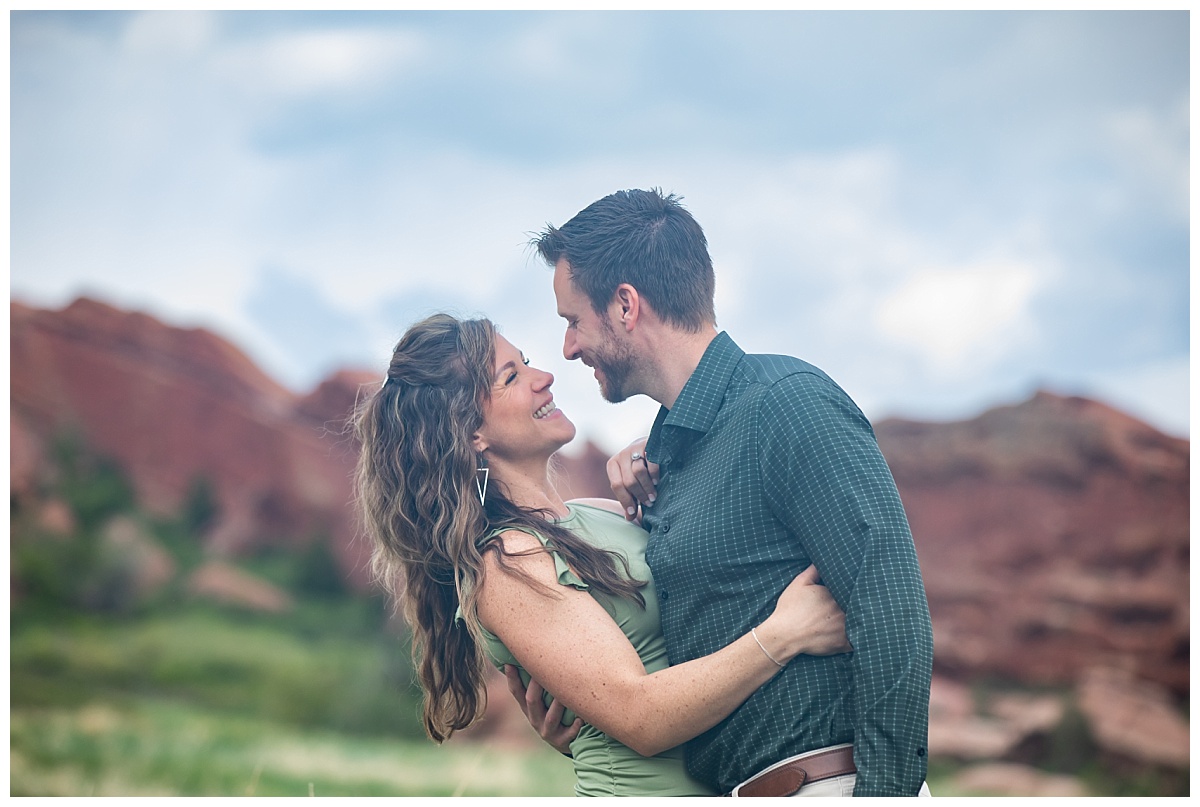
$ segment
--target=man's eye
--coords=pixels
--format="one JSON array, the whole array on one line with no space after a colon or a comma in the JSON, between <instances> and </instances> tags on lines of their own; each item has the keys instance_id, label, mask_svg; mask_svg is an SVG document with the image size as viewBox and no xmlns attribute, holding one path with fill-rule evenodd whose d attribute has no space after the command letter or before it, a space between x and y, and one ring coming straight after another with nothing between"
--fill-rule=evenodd
<instances>
[{"instance_id":1,"label":"man's eye","mask_svg":"<svg viewBox=\"0 0 1200 807\"><path fill-rule=\"evenodd\" d=\"M523 358L523 363L525 366L529 366L530 362L529 358Z\"/></svg>"}]
</instances>

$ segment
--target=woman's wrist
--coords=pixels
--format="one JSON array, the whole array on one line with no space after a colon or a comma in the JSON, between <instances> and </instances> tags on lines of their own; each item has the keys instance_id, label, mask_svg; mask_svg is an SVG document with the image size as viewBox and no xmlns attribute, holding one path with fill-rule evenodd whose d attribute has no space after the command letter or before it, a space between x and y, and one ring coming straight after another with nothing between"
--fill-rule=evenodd
<instances>
[{"instance_id":1,"label":"woman's wrist","mask_svg":"<svg viewBox=\"0 0 1200 807\"><path fill-rule=\"evenodd\" d=\"M780 669L783 669L785 665L774 657L767 649L757 634L756 628L752 627L751 634L755 641L766 657Z\"/></svg>"},{"instance_id":2,"label":"woman's wrist","mask_svg":"<svg viewBox=\"0 0 1200 807\"><path fill-rule=\"evenodd\" d=\"M751 631L752 637L766 657L781 668L802 651L801 643L794 637L789 635L775 624L772 617L769 617Z\"/></svg>"}]
</instances>

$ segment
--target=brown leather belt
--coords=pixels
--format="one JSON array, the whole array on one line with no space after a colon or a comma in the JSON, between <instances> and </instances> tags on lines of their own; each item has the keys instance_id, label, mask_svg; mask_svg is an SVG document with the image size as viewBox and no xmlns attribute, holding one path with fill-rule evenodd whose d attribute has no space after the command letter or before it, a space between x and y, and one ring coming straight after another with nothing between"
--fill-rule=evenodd
<instances>
[{"instance_id":1,"label":"brown leather belt","mask_svg":"<svg viewBox=\"0 0 1200 807\"><path fill-rule=\"evenodd\" d=\"M775 797L790 796L797 792L803 785L856 772L852 745L815 754L784 763L741 784L737 790L738 797Z\"/></svg>"}]
</instances>

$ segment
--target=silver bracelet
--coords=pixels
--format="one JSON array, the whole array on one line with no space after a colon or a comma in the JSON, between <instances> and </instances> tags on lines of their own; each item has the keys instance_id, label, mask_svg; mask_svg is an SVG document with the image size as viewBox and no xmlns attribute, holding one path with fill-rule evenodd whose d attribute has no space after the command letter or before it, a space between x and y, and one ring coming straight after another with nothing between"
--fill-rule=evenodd
<instances>
[{"instance_id":1,"label":"silver bracelet","mask_svg":"<svg viewBox=\"0 0 1200 807\"><path fill-rule=\"evenodd\" d=\"M785 665L782 664L775 659L766 649L757 635L755 627L752 627L751 632L752 636L766 657L779 668L783 669Z\"/></svg>"}]
</instances>

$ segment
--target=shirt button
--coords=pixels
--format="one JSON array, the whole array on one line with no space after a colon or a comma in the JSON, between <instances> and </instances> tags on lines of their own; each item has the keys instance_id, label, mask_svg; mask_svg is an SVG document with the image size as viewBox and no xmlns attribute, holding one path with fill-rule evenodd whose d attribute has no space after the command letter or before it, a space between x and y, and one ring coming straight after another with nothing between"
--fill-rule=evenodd
<instances>
[{"instance_id":1,"label":"shirt button","mask_svg":"<svg viewBox=\"0 0 1200 807\"><path fill-rule=\"evenodd\" d=\"M661 600L667 600L669 596L667 590L661 588L659 594Z\"/></svg>"},{"instance_id":2,"label":"shirt button","mask_svg":"<svg viewBox=\"0 0 1200 807\"><path fill-rule=\"evenodd\" d=\"M926 752L926 749L922 747L917 749L917 757L921 757L925 756Z\"/></svg>"},{"instance_id":3,"label":"shirt button","mask_svg":"<svg viewBox=\"0 0 1200 807\"><path fill-rule=\"evenodd\" d=\"M664 520L661 525L661 532L665 534L670 531L670 525L669 521Z\"/></svg>"}]
</instances>

